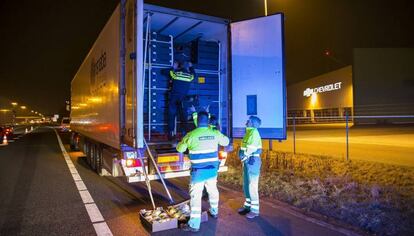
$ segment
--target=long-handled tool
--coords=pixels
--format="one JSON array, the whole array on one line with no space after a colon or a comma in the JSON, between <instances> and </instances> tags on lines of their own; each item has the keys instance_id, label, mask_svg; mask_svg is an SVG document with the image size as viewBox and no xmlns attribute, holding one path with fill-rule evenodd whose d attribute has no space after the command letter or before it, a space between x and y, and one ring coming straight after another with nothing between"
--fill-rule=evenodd
<instances>
[{"instance_id":1,"label":"long-handled tool","mask_svg":"<svg viewBox=\"0 0 414 236\"><path fill-rule=\"evenodd\" d=\"M164 180L164 178L161 173L157 165L150 149L145 139L144 138L144 143L147 149L147 151L152 162L157 173L158 174L161 181L163 185L170 200L170 203L174 203L174 201L172 197Z\"/></svg>"},{"instance_id":2,"label":"long-handled tool","mask_svg":"<svg viewBox=\"0 0 414 236\"><path fill-rule=\"evenodd\" d=\"M140 157L138 158L140 162L142 167L143 167L143 171L145 178L145 182L147 186L151 201L154 211L156 208L152 192L152 190L149 178L148 177L147 171L145 167L144 161L142 156L138 156Z\"/></svg>"}]
</instances>

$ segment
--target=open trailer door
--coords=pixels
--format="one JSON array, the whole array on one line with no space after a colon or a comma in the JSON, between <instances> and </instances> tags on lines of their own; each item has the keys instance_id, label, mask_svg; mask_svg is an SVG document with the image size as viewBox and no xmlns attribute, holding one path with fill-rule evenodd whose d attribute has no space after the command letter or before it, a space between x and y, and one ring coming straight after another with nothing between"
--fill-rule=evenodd
<instances>
[{"instance_id":1,"label":"open trailer door","mask_svg":"<svg viewBox=\"0 0 414 236\"><path fill-rule=\"evenodd\" d=\"M277 139L286 139L286 87L284 75L284 49L283 14L276 14L274 15L236 22L231 24L232 83L232 136L235 138L243 137L245 130L245 125L247 118L251 115L256 115L262 120L262 124L259 130L262 138Z\"/></svg>"}]
</instances>

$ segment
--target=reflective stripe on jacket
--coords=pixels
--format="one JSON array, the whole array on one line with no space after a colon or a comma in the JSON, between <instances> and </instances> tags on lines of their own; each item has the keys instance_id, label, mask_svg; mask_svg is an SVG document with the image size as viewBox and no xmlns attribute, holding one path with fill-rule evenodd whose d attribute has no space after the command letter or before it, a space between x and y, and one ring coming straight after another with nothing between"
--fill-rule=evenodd
<instances>
[{"instance_id":1,"label":"reflective stripe on jacket","mask_svg":"<svg viewBox=\"0 0 414 236\"><path fill-rule=\"evenodd\" d=\"M213 130L207 127L199 127L190 132L185 136L181 142L179 142L176 148L178 152L185 152L188 148L189 152L189 158L191 162L192 170L191 176L193 181L203 181L212 177L216 176L219 164L218 153L218 145L225 146L229 145L229 139L223 134L217 130Z\"/></svg>"},{"instance_id":2,"label":"reflective stripe on jacket","mask_svg":"<svg viewBox=\"0 0 414 236\"><path fill-rule=\"evenodd\" d=\"M170 70L170 75L173 80L178 80L187 82L191 82L194 78L194 74L190 73L187 73L182 71L178 71Z\"/></svg>"},{"instance_id":3,"label":"reflective stripe on jacket","mask_svg":"<svg viewBox=\"0 0 414 236\"><path fill-rule=\"evenodd\" d=\"M252 127L246 127L246 132L243 138L241 146L241 151L243 151L245 156L260 156L262 145L261 137L257 129Z\"/></svg>"},{"instance_id":4,"label":"reflective stripe on jacket","mask_svg":"<svg viewBox=\"0 0 414 236\"><path fill-rule=\"evenodd\" d=\"M169 74L172 80L172 83L171 94L178 94L187 95L189 91L190 87L195 75L193 70L192 68L187 72L180 70L170 70Z\"/></svg>"}]
</instances>

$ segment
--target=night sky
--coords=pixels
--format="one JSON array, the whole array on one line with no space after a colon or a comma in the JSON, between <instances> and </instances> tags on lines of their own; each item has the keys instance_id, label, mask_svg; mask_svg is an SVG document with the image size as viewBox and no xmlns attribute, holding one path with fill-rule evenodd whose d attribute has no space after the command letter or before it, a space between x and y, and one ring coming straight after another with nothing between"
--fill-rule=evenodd
<instances>
[{"instance_id":1,"label":"night sky","mask_svg":"<svg viewBox=\"0 0 414 236\"><path fill-rule=\"evenodd\" d=\"M78 0L40 1L24 0L17 1L7 0L0 0L0 96L20 103L45 114L53 114L63 110L65 101L70 99L70 82L100 31L120 0ZM276 12L284 12L286 17L285 25L286 31L286 77L288 84L307 79L320 74L351 64L353 48L370 47L414 47L414 4L408 0L268 0L269 14ZM255 0L202 0L158 1L146 1L146 2L159 5L237 20L260 16L264 14L263 1ZM330 49L333 59L323 55L325 49Z\"/></svg>"}]
</instances>

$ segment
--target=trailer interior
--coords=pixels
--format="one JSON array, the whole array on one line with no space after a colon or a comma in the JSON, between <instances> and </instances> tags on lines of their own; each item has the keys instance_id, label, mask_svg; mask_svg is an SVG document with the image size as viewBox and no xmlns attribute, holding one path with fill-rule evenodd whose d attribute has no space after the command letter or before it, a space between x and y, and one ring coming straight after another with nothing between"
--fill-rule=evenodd
<instances>
[{"instance_id":1,"label":"trailer interior","mask_svg":"<svg viewBox=\"0 0 414 236\"><path fill-rule=\"evenodd\" d=\"M181 63L192 62L195 73L195 77L191 85L190 90L177 113L175 132L178 139L195 127L189 109L193 105L197 111L208 109L209 113L217 118L223 133L227 133L228 108L227 99L227 87L228 33L228 22L223 19L173 10L166 8L150 5L144 5L144 53L145 68L144 113L144 138L150 143L167 141L168 127L168 99L171 82L169 72L175 60Z\"/></svg>"}]
</instances>

